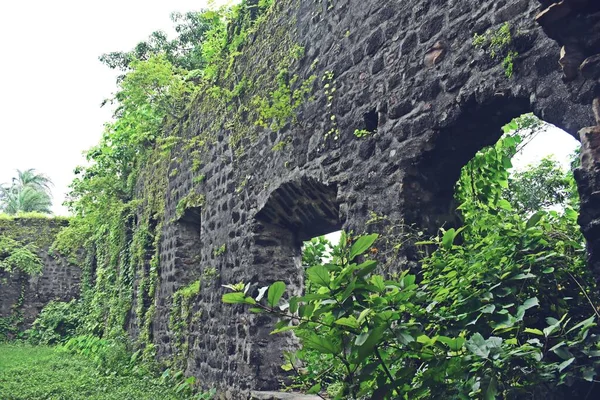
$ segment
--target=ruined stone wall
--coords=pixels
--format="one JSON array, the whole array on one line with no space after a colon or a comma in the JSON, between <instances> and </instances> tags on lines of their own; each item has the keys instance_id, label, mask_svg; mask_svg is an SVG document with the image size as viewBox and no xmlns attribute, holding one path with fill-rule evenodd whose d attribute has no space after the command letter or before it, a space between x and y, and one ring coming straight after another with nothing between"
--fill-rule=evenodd
<instances>
[{"instance_id":1,"label":"ruined stone wall","mask_svg":"<svg viewBox=\"0 0 600 400\"><path fill-rule=\"evenodd\" d=\"M294 344L288 335L270 335L271 319L249 315L242 306L222 305L223 283L250 282L252 290L281 279L294 291L301 290L300 248L302 240L342 228L359 232L412 225L431 232L452 219L452 193L461 168L480 149L501 137L501 126L528 111L578 137L578 130L595 124L591 104L599 92L597 65L588 66L593 75L580 73L579 64L600 52L600 4L594 0L566 1L536 21L538 14L553 5L551 1L521 0L383 0L375 1L341 0L317 1L280 0L249 38L220 85L231 92L244 82L244 89L231 96L207 91L193 102L184 120L168 128L172 135L184 138L174 151L169 171L165 215L160 246L159 284L153 301L157 309L150 329L161 359L183 350L188 373L201 378L204 383L227 389L272 389L279 385L283 349ZM308 86L308 93L285 123L261 123L260 100L277 90L281 70L292 80L291 88L298 93ZM194 297L184 347L169 323L175 291L211 272L212 279L203 279L200 293ZM473 46L474 35L493 36L507 22L512 37L494 58L490 46ZM415 255L404 254L394 263L413 266ZM514 58L511 76L503 62L511 50ZM584 201L582 215L600 208ZM283 63L298 46L304 55ZM361 139L354 134L356 129L372 132ZM184 207L192 197L199 199L192 207ZM560 51L567 41L575 50ZM377 214L377 224L366 224ZM203 137L201 149L193 147ZM133 337L139 328L131 327Z\"/></svg>"},{"instance_id":2,"label":"ruined stone wall","mask_svg":"<svg viewBox=\"0 0 600 400\"><path fill-rule=\"evenodd\" d=\"M35 245L43 264L43 270L40 276L29 276L19 271L11 273L0 271L0 317L8 317L16 313L21 313L19 329L26 329L31 325L43 307L49 302L53 300L67 301L79 297L81 272L79 268L68 263L66 259L50 251L50 247L59 231L69 223L66 219L37 218L16 218L0 219L0 236L7 236L22 243Z\"/></svg>"}]
</instances>

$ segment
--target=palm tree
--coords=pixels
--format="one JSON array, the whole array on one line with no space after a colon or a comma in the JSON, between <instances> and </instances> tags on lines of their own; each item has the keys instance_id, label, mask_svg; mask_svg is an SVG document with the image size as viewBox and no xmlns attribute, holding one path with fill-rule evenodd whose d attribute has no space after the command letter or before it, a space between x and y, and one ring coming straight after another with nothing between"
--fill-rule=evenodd
<instances>
[{"instance_id":1,"label":"palm tree","mask_svg":"<svg viewBox=\"0 0 600 400\"><path fill-rule=\"evenodd\" d=\"M45 175L36 173L34 169L30 169L23 171L17 169L17 177L14 177L10 185L5 184L0 186L0 211L10 214L16 214L22 212L37 212L50 214L52 204L50 191L52 184L51 180Z\"/></svg>"}]
</instances>

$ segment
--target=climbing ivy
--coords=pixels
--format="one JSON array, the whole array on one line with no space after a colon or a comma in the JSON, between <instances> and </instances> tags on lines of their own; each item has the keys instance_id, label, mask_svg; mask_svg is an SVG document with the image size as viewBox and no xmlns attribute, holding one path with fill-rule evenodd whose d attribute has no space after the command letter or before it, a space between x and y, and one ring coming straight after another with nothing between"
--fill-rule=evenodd
<instances>
[{"instance_id":1,"label":"climbing ivy","mask_svg":"<svg viewBox=\"0 0 600 400\"><path fill-rule=\"evenodd\" d=\"M19 242L6 236L0 236L0 269L9 273L13 273L20 272L31 276L40 275L43 269L43 265L41 260L37 253L37 248L31 244L26 245Z\"/></svg>"}]
</instances>

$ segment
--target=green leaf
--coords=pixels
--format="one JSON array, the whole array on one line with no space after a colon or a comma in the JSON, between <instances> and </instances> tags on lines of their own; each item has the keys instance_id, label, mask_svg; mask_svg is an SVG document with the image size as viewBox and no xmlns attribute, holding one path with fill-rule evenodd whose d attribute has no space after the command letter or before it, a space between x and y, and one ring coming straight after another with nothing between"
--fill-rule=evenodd
<instances>
[{"instance_id":1,"label":"green leaf","mask_svg":"<svg viewBox=\"0 0 600 400\"><path fill-rule=\"evenodd\" d=\"M272 334L276 334L292 330L294 330L298 327L297 326L291 325L287 325L280 328L275 329L269 333Z\"/></svg>"},{"instance_id":2,"label":"green leaf","mask_svg":"<svg viewBox=\"0 0 600 400\"><path fill-rule=\"evenodd\" d=\"M374 312L373 311L373 310L368 308L366 309L364 309L360 314L357 320L357 321L359 324L359 325L363 323L367 316Z\"/></svg>"},{"instance_id":3,"label":"green leaf","mask_svg":"<svg viewBox=\"0 0 600 400\"><path fill-rule=\"evenodd\" d=\"M357 272L357 277L363 277L367 275L373 271L377 266L377 261L375 260L367 260L356 267Z\"/></svg>"},{"instance_id":4,"label":"green leaf","mask_svg":"<svg viewBox=\"0 0 600 400\"><path fill-rule=\"evenodd\" d=\"M489 304L485 306L483 306L480 310L480 312L484 314L490 314L494 312L496 307L494 304Z\"/></svg>"},{"instance_id":5,"label":"green leaf","mask_svg":"<svg viewBox=\"0 0 600 400\"><path fill-rule=\"evenodd\" d=\"M567 333L569 333L579 328L586 329L594 325L594 322L596 317L593 315L591 317L585 320L580 322L568 330Z\"/></svg>"},{"instance_id":6,"label":"green leaf","mask_svg":"<svg viewBox=\"0 0 600 400\"><path fill-rule=\"evenodd\" d=\"M450 338L445 336L438 336L437 341L443 343L448 346L450 350L455 352L461 350L466 341L463 337Z\"/></svg>"},{"instance_id":7,"label":"green leaf","mask_svg":"<svg viewBox=\"0 0 600 400\"><path fill-rule=\"evenodd\" d=\"M526 310L527 310L533 307L539 306L539 302L536 296L532 298L528 299L523 303L522 307Z\"/></svg>"},{"instance_id":8,"label":"green leaf","mask_svg":"<svg viewBox=\"0 0 600 400\"><path fill-rule=\"evenodd\" d=\"M356 337L355 341L355 345L357 346L361 346L365 343L369 336L369 332L362 332Z\"/></svg>"},{"instance_id":9,"label":"green leaf","mask_svg":"<svg viewBox=\"0 0 600 400\"><path fill-rule=\"evenodd\" d=\"M360 325L354 316L349 316L351 317L342 317L335 321L335 325L336 324L349 327L355 329L357 329Z\"/></svg>"},{"instance_id":10,"label":"green leaf","mask_svg":"<svg viewBox=\"0 0 600 400\"><path fill-rule=\"evenodd\" d=\"M271 308L275 308L278 304L280 299L285 291L286 287L285 283L279 281L274 283L269 287L267 295L267 299L268 303Z\"/></svg>"},{"instance_id":11,"label":"green leaf","mask_svg":"<svg viewBox=\"0 0 600 400\"><path fill-rule=\"evenodd\" d=\"M489 356L490 352L487 345L486 341L480 333L475 333L466 343L466 348L474 354L482 358L486 358Z\"/></svg>"},{"instance_id":12,"label":"green leaf","mask_svg":"<svg viewBox=\"0 0 600 400\"><path fill-rule=\"evenodd\" d=\"M497 203L497 206L507 211L512 211L512 207L510 203L506 200L504 199L499 199Z\"/></svg>"},{"instance_id":13,"label":"green leaf","mask_svg":"<svg viewBox=\"0 0 600 400\"><path fill-rule=\"evenodd\" d=\"M445 232L442 238L442 247L446 249L448 249L452 248L453 243L455 239L456 233L455 229L451 228Z\"/></svg>"},{"instance_id":14,"label":"green leaf","mask_svg":"<svg viewBox=\"0 0 600 400\"><path fill-rule=\"evenodd\" d=\"M381 341L384 336L387 326L382 325L374 328L369 332L368 336L362 345L358 347L358 358L356 363L359 363L366 358L371 355L374 351L375 346Z\"/></svg>"},{"instance_id":15,"label":"green leaf","mask_svg":"<svg viewBox=\"0 0 600 400\"><path fill-rule=\"evenodd\" d=\"M541 330L533 328L525 328L524 332L527 333L529 333L540 336L544 336L544 334Z\"/></svg>"},{"instance_id":16,"label":"green leaf","mask_svg":"<svg viewBox=\"0 0 600 400\"><path fill-rule=\"evenodd\" d=\"M583 378L587 381L592 382L594 381L594 377L598 374L597 373L593 368L586 368L583 373Z\"/></svg>"},{"instance_id":17,"label":"green leaf","mask_svg":"<svg viewBox=\"0 0 600 400\"><path fill-rule=\"evenodd\" d=\"M379 275L376 275L371 277L371 282L374 286L378 288L379 292L383 292L385 289L385 283L383 277Z\"/></svg>"},{"instance_id":18,"label":"green leaf","mask_svg":"<svg viewBox=\"0 0 600 400\"><path fill-rule=\"evenodd\" d=\"M315 333L310 333L305 336L302 336L302 340L303 344L307 347L318 351L324 354L339 354L340 350L339 346L335 343L325 338L319 336Z\"/></svg>"},{"instance_id":19,"label":"green leaf","mask_svg":"<svg viewBox=\"0 0 600 400\"><path fill-rule=\"evenodd\" d=\"M377 234L369 234L371 235L360 236L352 246L350 250L348 261L352 261L355 257L363 253L371 247L379 235Z\"/></svg>"},{"instance_id":20,"label":"green leaf","mask_svg":"<svg viewBox=\"0 0 600 400\"><path fill-rule=\"evenodd\" d=\"M564 215L569 219L573 221L577 221L578 217L578 212L573 209L570 207L566 207L564 211Z\"/></svg>"},{"instance_id":21,"label":"green leaf","mask_svg":"<svg viewBox=\"0 0 600 400\"><path fill-rule=\"evenodd\" d=\"M561 372L571 364L572 364L575 359L574 357L571 358L565 361L558 365L558 369L559 373Z\"/></svg>"},{"instance_id":22,"label":"green leaf","mask_svg":"<svg viewBox=\"0 0 600 400\"><path fill-rule=\"evenodd\" d=\"M522 280L526 279L535 278L536 276L536 275L529 273L526 274L520 273L511 278L513 280Z\"/></svg>"},{"instance_id":23,"label":"green leaf","mask_svg":"<svg viewBox=\"0 0 600 400\"><path fill-rule=\"evenodd\" d=\"M492 377L488 386L485 392L484 399L487 400L494 400L496 399L497 391L497 381L496 377Z\"/></svg>"},{"instance_id":24,"label":"green leaf","mask_svg":"<svg viewBox=\"0 0 600 400\"><path fill-rule=\"evenodd\" d=\"M330 279L329 271L324 265L318 265L308 268L306 272L308 280L312 283L316 284L320 286L328 286L330 282L331 278Z\"/></svg>"},{"instance_id":25,"label":"green leaf","mask_svg":"<svg viewBox=\"0 0 600 400\"><path fill-rule=\"evenodd\" d=\"M536 225L540 221L544 214L544 212L540 211L538 211L529 218L526 224L526 228L530 228Z\"/></svg>"},{"instance_id":26,"label":"green leaf","mask_svg":"<svg viewBox=\"0 0 600 400\"><path fill-rule=\"evenodd\" d=\"M320 392L321 390L321 384L319 383L317 383L310 388L307 393L310 394L316 394Z\"/></svg>"},{"instance_id":27,"label":"green leaf","mask_svg":"<svg viewBox=\"0 0 600 400\"><path fill-rule=\"evenodd\" d=\"M245 303L245 297L244 293L239 292L236 292L232 293L228 293L223 295L222 297L222 301L223 303L236 304L241 304Z\"/></svg>"}]
</instances>

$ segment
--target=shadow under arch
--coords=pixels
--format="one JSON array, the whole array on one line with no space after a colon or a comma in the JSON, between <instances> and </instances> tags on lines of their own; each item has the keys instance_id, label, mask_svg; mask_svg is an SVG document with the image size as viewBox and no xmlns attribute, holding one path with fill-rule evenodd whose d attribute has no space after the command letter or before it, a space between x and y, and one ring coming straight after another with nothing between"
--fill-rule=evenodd
<instances>
[{"instance_id":1,"label":"shadow under arch","mask_svg":"<svg viewBox=\"0 0 600 400\"><path fill-rule=\"evenodd\" d=\"M452 124L430 132L427 141L426 151L420 154L407 169L404 182L405 189L402 194L404 198L406 221L433 234L442 226L455 227L460 224L455 210L457 205L454 198L455 186L460 176L461 170L475 155L478 151L497 142L503 134L502 127L515 118L534 111L528 98L507 96L502 94L498 94L491 100L480 105L473 96L462 108L460 114Z\"/></svg>"}]
</instances>

